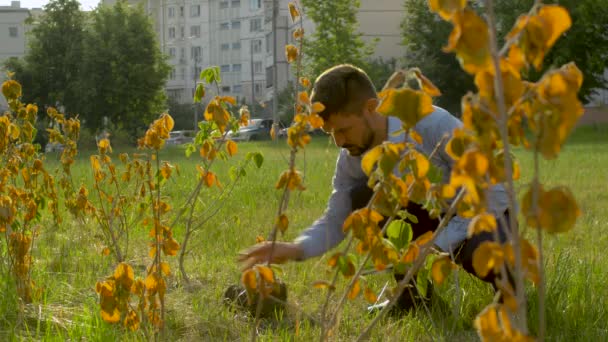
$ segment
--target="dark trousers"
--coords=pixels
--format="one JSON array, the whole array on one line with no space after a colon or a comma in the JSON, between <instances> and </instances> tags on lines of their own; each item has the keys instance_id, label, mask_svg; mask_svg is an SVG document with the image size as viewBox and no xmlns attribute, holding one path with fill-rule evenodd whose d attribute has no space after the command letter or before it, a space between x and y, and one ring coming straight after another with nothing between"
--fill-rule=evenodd
<instances>
[{"instance_id":1,"label":"dark trousers","mask_svg":"<svg viewBox=\"0 0 608 342\"><path fill-rule=\"evenodd\" d=\"M473 253L483 242L490 241L495 241L495 233L483 232L465 240L455 252L455 261L463 267L468 272L482 280L491 284L494 286L495 279L497 275L491 272L486 276L482 278L477 275L473 268ZM413 239L414 240L428 231L435 231L439 224L439 220L429 216L428 211L418 204L410 201L406 209L411 214L415 215L419 221L416 223L408 221L412 227ZM356 187L351 190L352 211L365 207L373 195L373 191L365 184ZM508 228L509 216L508 212L505 212L503 220L497 217L497 230L500 243L504 243L507 239L506 232ZM395 277L398 282L404 276L396 274Z\"/></svg>"}]
</instances>

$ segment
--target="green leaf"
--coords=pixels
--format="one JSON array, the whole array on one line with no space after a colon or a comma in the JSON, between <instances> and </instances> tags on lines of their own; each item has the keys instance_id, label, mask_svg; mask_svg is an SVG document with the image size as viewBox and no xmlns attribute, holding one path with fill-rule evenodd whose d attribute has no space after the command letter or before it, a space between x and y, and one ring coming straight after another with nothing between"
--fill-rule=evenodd
<instances>
[{"instance_id":1,"label":"green leaf","mask_svg":"<svg viewBox=\"0 0 608 342\"><path fill-rule=\"evenodd\" d=\"M428 284L428 270L422 270L417 274L416 285L418 291L422 297L426 297L427 296Z\"/></svg>"},{"instance_id":2,"label":"green leaf","mask_svg":"<svg viewBox=\"0 0 608 342\"><path fill-rule=\"evenodd\" d=\"M263 154L259 152L249 152L247 155L247 159L250 160L252 159L256 166L259 168L262 166L264 159Z\"/></svg>"},{"instance_id":3,"label":"green leaf","mask_svg":"<svg viewBox=\"0 0 608 342\"><path fill-rule=\"evenodd\" d=\"M204 84L200 83L198 84L197 84L194 96L194 101L195 103L199 103L205 95L205 91Z\"/></svg>"},{"instance_id":4,"label":"green leaf","mask_svg":"<svg viewBox=\"0 0 608 342\"><path fill-rule=\"evenodd\" d=\"M196 150L196 148L194 144L193 143L189 143L186 148L185 153L185 154L188 159Z\"/></svg>"},{"instance_id":5,"label":"green leaf","mask_svg":"<svg viewBox=\"0 0 608 342\"><path fill-rule=\"evenodd\" d=\"M390 242L399 250L409 244L412 238L412 228L410 224L402 220L393 220L389 225L386 232Z\"/></svg>"}]
</instances>

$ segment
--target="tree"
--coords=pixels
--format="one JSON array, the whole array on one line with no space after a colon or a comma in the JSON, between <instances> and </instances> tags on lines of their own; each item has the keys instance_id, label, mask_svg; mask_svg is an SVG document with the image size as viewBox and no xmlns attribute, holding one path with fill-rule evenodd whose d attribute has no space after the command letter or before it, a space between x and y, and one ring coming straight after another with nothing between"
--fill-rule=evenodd
<instances>
[{"instance_id":1,"label":"tree","mask_svg":"<svg viewBox=\"0 0 608 342\"><path fill-rule=\"evenodd\" d=\"M404 67L418 67L426 77L432 80L441 91L442 95L436 98L436 104L455 114L461 113L461 96L474 89L473 78L464 72L453 54L443 52L442 48L445 44L452 29L452 25L444 21L437 15L429 11L427 0L405 0L405 16L401 26L404 46L406 50L403 62Z\"/></svg>"},{"instance_id":2,"label":"tree","mask_svg":"<svg viewBox=\"0 0 608 342\"><path fill-rule=\"evenodd\" d=\"M99 6L92 14L92 23L87 32L82 84L86 90L84 98L83 110L86 114L88 127L100 127L103 117L107 116L111 122L125 129L133 135L152 121L165 107L164 85L170 69L160 51L151 21L141 7L130 7L125 1L119 1L112 7Z\"/></svg>"},{"instance_id":3,"label":"tree","mask_svg":"<svg viewBox=\"0 0 608 342\"><path fill-rule=\"evenodd\" d=\"M579 93L580 100L589 101L597 89L608 89L608 81L604 76L604 72L608 67L608 0L544 0L544 4L557 3L567 9L572 19L572 26L556 43L545 58L542 70L530 70L530 78L535 81L548 69L560 67L570 61L574 61L583 73L584 77L582 86ZM496 9L500 29L499 34L503 38L515 23L518 13L528 12L534 4L534 0L498 0Z\"/></svg>"},{"instance_id":4,"label":"tree","mask_svg":"<svg viewBox=\"0 0 608 342\"><path fill-rule=\"evenodd\" d=\"M31 83L26 81L28 91L23 101L36 103L41 107L48 105L52 106L63 105L66 112L74 113L79 111L79 106L82 93L80 83L80 75L83 56L83 42L85 34L85 14L79 10L79 2L75 0L51 0L44 8L44 13L39 22L34 25L32 30L28 53L25 58L25 65L21 65L21 70L15 70L17 79L30 78Z\"/></svg>"},{"instance_id":5,"label":"tree","mask_svg":"<svg viewBox=\"0 0 608 342\"><path fill-rule=\"evenodd\" d=\"M335 0L329 1L303 0L302 3L305 10L305 15L315 23L315 29L310 38L305 38L304 45L305 52L304 56L305 74L315 78L324 70L337 64L348 63L365 69L367 65L366 59L370 57L373 51L373 46L367 44L361 39L361 34L356 32L358 26L356 15L360 4L359 0Z\"/></svg>"}]
</instances>

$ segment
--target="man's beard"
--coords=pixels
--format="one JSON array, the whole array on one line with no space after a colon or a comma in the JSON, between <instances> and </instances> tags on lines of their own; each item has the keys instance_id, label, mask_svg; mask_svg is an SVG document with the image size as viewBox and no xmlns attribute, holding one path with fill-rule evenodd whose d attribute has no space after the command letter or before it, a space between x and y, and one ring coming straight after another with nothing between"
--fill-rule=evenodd
<instances>
[{"instance_id":1,"label":"man's beard","mask_svg":"<svg viewBox=\"0 0 608 342\"><path fill-rule=\"evenodd\" d=\"M360 156L366 152L371 148L374 141L374 134L369 123L366 118L365 122L366 132L362 145L344 145L341 147L347 149L350 156Z\"/></svg>"}]
</instances>

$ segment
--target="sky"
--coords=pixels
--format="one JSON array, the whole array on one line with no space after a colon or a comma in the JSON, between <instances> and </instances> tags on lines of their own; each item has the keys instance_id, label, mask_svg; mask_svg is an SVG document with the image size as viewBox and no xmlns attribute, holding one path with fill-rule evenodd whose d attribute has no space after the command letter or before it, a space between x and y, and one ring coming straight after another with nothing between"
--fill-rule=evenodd
<instances>
[{"instance_id":1,"label":"sky","mask_svg":"<svg viewBox=\"0 0 608 342\"><path fill-rule=\"evenodd\" d=\"M50 1L46 0L20 0L22 8L41 8L46 5ZM101 0L78 0L81 4L81 9L88 11L94 9ZM0 0L0 6L10 6L12 0Z\"/></svg>"}]
</instances>

